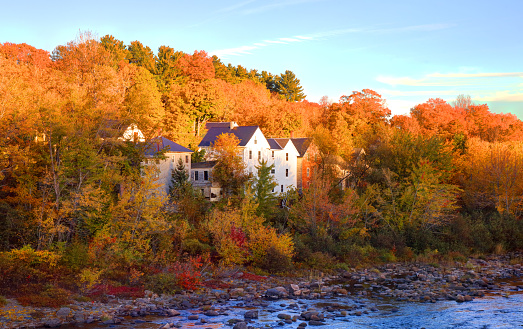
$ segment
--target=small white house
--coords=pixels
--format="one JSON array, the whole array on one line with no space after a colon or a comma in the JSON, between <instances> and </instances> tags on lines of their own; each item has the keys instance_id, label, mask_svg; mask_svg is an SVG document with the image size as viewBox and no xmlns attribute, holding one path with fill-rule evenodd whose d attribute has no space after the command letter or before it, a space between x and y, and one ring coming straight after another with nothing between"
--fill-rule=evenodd
<instances>
[{"instance_id":1,"label":"small white house","mask_svg":"<svg viewBox=\"0 0 523 329\"><path fill-rule=\"evenodd\" d=\"M147 145L145 154L146 156L146 164L151 165L156 165L159 170L157 176L158 180L157 181L160 185L162 190L168 193L171 182L172 171L178 166L180 160L181 160L188 175L190 174L191 166L191 155L193 151L178 144L164 137L158 137L151 140ZM161 152L163 152L164 159L157 158L157 155Z\"/></svg>"}]
</instances>

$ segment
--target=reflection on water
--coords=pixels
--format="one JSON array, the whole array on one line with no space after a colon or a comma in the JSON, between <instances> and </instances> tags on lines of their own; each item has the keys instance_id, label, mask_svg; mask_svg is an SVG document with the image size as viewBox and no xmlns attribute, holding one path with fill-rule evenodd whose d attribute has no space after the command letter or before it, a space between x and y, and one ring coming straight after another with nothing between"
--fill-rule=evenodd
<instances>
[{"instance_id":1,"label":"reflection on water","mask_svg":"<svg viewBox=\"0 0 523 329\"><path fill-rule=\"evenodd\" d=\"M424 328L428 329L435 328L441 329L452 328L514 328L523 327L523 295L514 295L508 298L497 296L491 296L461 304L451 301L422 304L404 304L399 306L399 311L390 315L374 314L366 317L350 318L349 322L335 321L327 327L334 328Z\"/></svg>"}]
</instances>

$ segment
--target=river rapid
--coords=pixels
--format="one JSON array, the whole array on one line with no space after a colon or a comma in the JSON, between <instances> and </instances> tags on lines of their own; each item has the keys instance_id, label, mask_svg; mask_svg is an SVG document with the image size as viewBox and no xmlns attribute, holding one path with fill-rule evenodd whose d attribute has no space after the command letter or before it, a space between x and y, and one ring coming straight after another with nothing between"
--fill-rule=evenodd
<instances>
[{"instance_id":1,"label":"river rapid","mask_svg":"<svg viewBox=\"0 0 523 329\"><path fill-rule=\"evenodd\" d=\"M396 328L440 329L463 328L523 328L523 294L519 293L502 296L498 294L490 295L465 303L460 303L453 301L438 301L434 303L413 303L346 297L342 297L314 300L284 299L270 302L257 309L259 317L246 324L254 328L297 328L302 321L283 320L281 314L288 315L292 318L308 310L316 310L327 314L321 327L325 329L336 328L371 328L375 329ZM198 310L183 310L179 316L170 317L134 319L129 318L118 325L103 325L99 324L68 326L61 326L68 329L78 328L91 329L122 328L139 328L143 329L158 328L169 326L176 328L214 328L232 328L236 319L243 319L246 312L256 309L251 307L246 308L240 301L231 301L227 304L220 306L228 315L207 316ZM344 314L342 310L348 307L363 310L360 312ZM191 315L198 319L188 320ZM325 312L326 309L335 310L330 312Z\"/></svg>"}]
</instances>

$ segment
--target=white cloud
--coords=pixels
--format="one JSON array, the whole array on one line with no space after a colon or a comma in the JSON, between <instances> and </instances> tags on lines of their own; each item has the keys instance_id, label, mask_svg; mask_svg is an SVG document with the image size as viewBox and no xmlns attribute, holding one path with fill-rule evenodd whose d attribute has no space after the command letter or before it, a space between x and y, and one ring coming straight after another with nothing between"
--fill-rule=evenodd
<instances>
[{"instance_id":1,"label":"white cloud","mask_svg":"<svg viewBox=\"0 0 523 329\"><path fill-rule=\"evenodd\" d=\"M384 95L397 96L425 96L428 98L435 98L440 97L444 95L456 96L456 95L469 92L465 91L461 91L451 90L418 90L414 91L410 90L407 91L401 90L379 89Z\"/></svg>"},{"instance_id":2,"label":"white cloud","mask_svg":"<svg viewBox=\"0 0 523 329\"><path fill-rule=\"evenodd\" d=\"M215 55L219 57L228 56L226 55L238 56L247 54L251 54L251 50L257 49L260 47L256 46L242 46L240 47L218 50L210 52L210 55Z\"/></svg>"},{"instance_id":3,"label":"white cloud","mask_svg":"<svg viewBox=\"0 0 523 329\"><path fill-rule=\"evenodd\" d=\"M445 28L449 25L441 24L427 24L429 25L409 26L396 28L384 29L354 28L342 29L315 33L304 35L299 35L292 37L282 37L272 40L263 40L263 42L257 42L252 45L243 46L232 48L212 51L210 54L220 56L232 55L239 56L237 55L251 54L249 51L265 46L279 44L284 45L292 43L307 41L313 41L319 39L353 33L376 32L398 32L407 31L432 30ZM402 85L408 83L405 85L429 85L436 86L441 84L424 84L423 79L417 80L408 78L378 77L378 81L392 85ZM261 8L277 7L324 0L296 0L292 1L285 1L280 3L276 3L260 7ZM221 10L223 11L229 11L246 6L253 1L246 1L235 5Z\"/></svg>"},{"instance_id":4,"label":"white cloud","mask_svg":"<svg viewBox=\"0 0 523 329\"><path fill-rule=\"evenodd\" d=\"M523 90L517 91L503 90L505 91L499 91L492 94L474 99L483 102L499 101L510 102L523 102Z\"/></svg>"},{"instance_id":5,"label":"white cloud","mask_svg":"<svg viewBox=\"0 0 523 329\"><path fill-rule=\"evenodd\" d=\"M272 44L288 44L288 43L283 41L277 40L264 40L264 42Z\"/></svg>"},{"instance_id":6,"label":"white cloud","mask_svg":"<svg viewBox=\"0 0 523 329\"><path fill-rule=\"evenodd\" d=\"M393 86L413 86L422 87L453 86L465 86L473 84L471 81L465 80L446 80L436 79L435 81L425 78L419 79L415 79L408 77L399 77L377 76L376 81Z\"/></svg>"},{"instance_id":7,"label":"white cloud","mask_svg":"<svg viewBox=\"0 0 523 329\"><path fill-rule=\"evenodd\" d=\"M240 8L244 7L253 2L255 2L255 0L249 0L227 7L223 8L219 10L218 9L218 13L225 13L234 11Z\"/></svg>"},{"instance_id":8,"label":"white cloud","mask_svg":"<svg viewBox=\"0 0 523 329\"><path fill-rule=\"evenodd\" d=\"M450 78L480 78L503 77L523 77L523 72L500 72L496 73L450 73L444 74L438 73L428 74L427 77L434 77L441 78L439 77Z\"/></svg>"},{"instance_id":9,"label":"white cloud","mask_svg":"<svg viewBox=\"0 0 523 329\"><path fill-rule=\"evenodd\" d=\"M319 2L324 1L326 0L293 0L281 1L281 0L273 3L257 7L246 9L241 11L240 13L244 15L259 14L257 13L265 12L270 10L277 9L290 6L298 5L306 3Z\"/></svg>"},{"instance_id":10,"label":"white cloud","mask_svg":"<svg viewBox=\"0 0 523 329\"><path fill-rule=\"evenodd\" d=\"M280 38L279 40L285 41L288 42L300 42L303 41L298 39L292 38Z\"/></svg>"}]
</instances>

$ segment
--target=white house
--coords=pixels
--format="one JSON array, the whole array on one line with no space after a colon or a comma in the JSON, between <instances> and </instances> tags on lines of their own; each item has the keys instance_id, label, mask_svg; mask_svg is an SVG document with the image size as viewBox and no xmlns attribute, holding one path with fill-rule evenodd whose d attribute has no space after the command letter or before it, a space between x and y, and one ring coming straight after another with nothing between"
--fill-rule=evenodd
<instances>
[{"instance_id":1,"label":"white house","mask_svg":"<svg viewBox=\"0 0 523 329\"><path fill-rule=\"evenodd\" d=\"M273 173L278 186L274 191L276 193L282 193L287 191L292 187L297 187L297 159L299 153L295 146L288 138L272 139L267 140L258 126L239 126L233 122L229 123L208 123L206 127L208 131L198 146L206 151L206 160L215 160L212 150L212 146L220 134L229 133L235 135L240 141L238 148L238 153L242 158L248 172L255 176L257 172L256 166L258 166L261 160L265 159L269 165L274 164L275 168Z\"/></svg>"},{"instance_id":2,"label":"white house","mask_svg":"<svg viewBox=\"0 0 523 329\"><path fill-rule=\"evenodd\" d=\"M156 137L149 142L146 148L145 154L146 158L146 164L151 165L156 165L159 170L157 176L158 180L156 181L161 185L160 189L168 193L171 182L171 176L172 172L178 165L180 160L181 160L188 175L190 174L191 166L191 154L193 151L178 144L164 137ZM164 159L157 158L157 155L161 152L163 152Z\"/></svg>"},{"instance_id":3,"label":"white house","mask_svg":"<svg viewBox=\"0 0 523 329\"><path fill-rule=\"evenodd\" d=\"M269 164L274 164L273 174L278 185L275 192L282 193L287 191L291 188L296 188L297 186L299 172L298 171L298 160L299 153L294 145L289 138L271 138L273 139L268 139L270 156Z\"/></svg>"}]
</instances>

